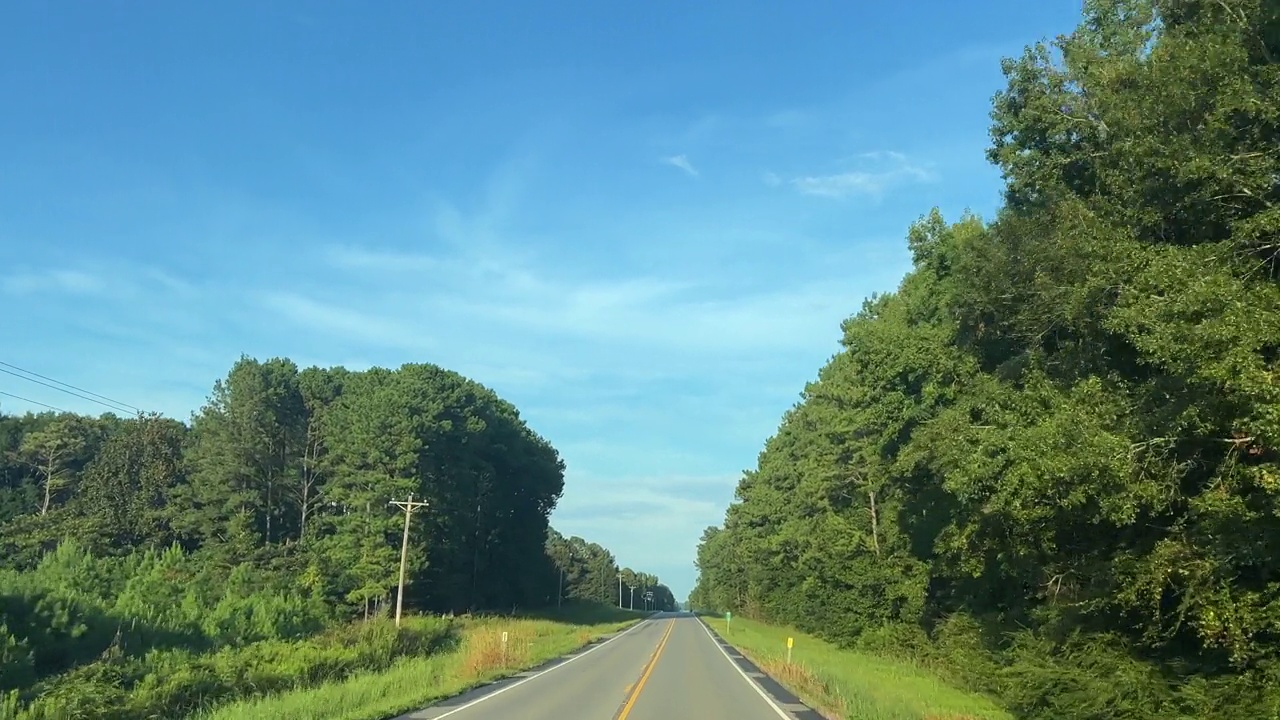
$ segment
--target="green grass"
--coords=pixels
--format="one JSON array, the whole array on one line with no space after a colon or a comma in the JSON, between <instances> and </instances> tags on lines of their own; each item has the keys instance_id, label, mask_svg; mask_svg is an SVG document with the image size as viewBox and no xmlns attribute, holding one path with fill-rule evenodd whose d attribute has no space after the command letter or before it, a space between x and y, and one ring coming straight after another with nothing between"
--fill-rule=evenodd
<instances>
[{"instance_id":1,"label":"green grass","mask_svg":"<svg viewBox=\"0 0 1280 720\"><path fill-rule=\"evenodd\" d=\"M477 686L527 669L586 645L589 641L636 623L647 614L590 606L579 606L545 613L539 618L494 616L463 618L457 644L437 654L402 659L385 671L356 675L340 681L244 700L194 716L203 720L247 720L267 717L276 720L384 720L466 691ZM500 636L504 630L509 635L504 653Z\"/></svg>"},{"instance_id":2,"label":"green grass","mask_svg":"<svg viewBox=\"0 0 1280 720\"><path fill-rule=\"evenodd\" d=\"M953 687L926 669L902 660L883 658L843 649L803 633L735 617L728 632L724 617L703 617L705 621L722 637L808 704L829 717L851 720L1011 720L1012 716L988 698ZM794 638L791 666L786 663L786 641L788 636Z\"/></svg>"}]
</instances>

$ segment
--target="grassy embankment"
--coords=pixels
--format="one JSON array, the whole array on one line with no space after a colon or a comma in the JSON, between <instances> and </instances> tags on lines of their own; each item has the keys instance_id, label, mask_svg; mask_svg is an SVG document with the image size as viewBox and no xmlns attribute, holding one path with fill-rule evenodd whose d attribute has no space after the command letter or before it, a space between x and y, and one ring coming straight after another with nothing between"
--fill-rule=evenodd
<instances>
[{"instance_id":1,"label":"grassy embankment","mask_svg":"<svg viewBox=\"0 0 1280 720\"><path fill-rule=\"evenodd\" d=\"M378 720L415 708L570 651L596 638L632 624L645 615L592 605L568 606L561 612L532 613L521 617L408 617L398 631L389 618L338 625L305 638L265 640L209 649L196 644L163 646L145 643L146 637L118 639L97 659L60 674L42 678L25 690L0 691L0 720L141 720L145 718L340 718ZM0 662L0 690L17 680L4 672L13 668ZM509 632L505 657L500 637L503 631ZM0 644L0 661L8 657Z\"/></svg>"},{"instance_id":2,"label":"grassy embankment","mask_svg":"<svg viewBox=\"0 0 1280 720\"><path fill-rule=\"evenodd\" d=\"M595 606L579 606L563 612L524 617L493 616L458 618L454 643L430 655L403 657L383 671L356 674L339 680L247 699L193 716L202 720L245 720L253 717L285 720L383 720L535 666L582 647L594 639L623 629L648 614ZM410 618L408 624L434 622L435 618ZM509 633L505 654L500 635Z\"/></svg>"},{"instance_id":3,"label":"grassy embankment","mask_svg":"<svg viewBox=\"0 0 1280 720\"><path fill-rule=\"evenodd\" d=\"M844 649L800 632L736 617L727 631L724 617L703 616L704 620L722 637L805 702L829 718L844 718L848 720L1010 720L1011 716L988 698L956 688L925 668L903 660L886 658ZM788 636L794 638L791 665L786 664L786 641Z\"/></svg>"}]
</instances>

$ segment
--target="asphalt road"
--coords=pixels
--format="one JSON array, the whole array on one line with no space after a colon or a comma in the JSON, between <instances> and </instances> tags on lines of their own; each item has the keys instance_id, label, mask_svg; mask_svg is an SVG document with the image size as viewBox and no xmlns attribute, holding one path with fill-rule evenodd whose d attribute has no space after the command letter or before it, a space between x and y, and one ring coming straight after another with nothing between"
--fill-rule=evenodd
<instances>
[{"instance_id":1,"label":"asphalt road","mask_svg":"<svg viewBox=\"0 0 1280 720\"><path fill-rule=\"evenodd\" d=\"M682 613L657 614L614 637L589 647L549 667L532 671L404 716L396 720L471 720L509 718L528 720L802 720L819 718L731 649L722 645L695 616Z\"/></svg>"}]
</instances>

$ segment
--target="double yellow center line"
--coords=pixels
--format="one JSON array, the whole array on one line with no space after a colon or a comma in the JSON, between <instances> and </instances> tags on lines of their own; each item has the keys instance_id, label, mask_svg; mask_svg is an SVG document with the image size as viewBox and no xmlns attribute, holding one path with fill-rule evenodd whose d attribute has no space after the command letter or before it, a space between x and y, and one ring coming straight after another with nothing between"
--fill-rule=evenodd
<instances>
[{"instance_id":1,"label":"double yellow center line","mask_svg":"<svg viewBox=\"0 0 1280 720\"><path fill-rule=\"evenodd\" d=\"M655 666L672 633L675 621L670 620L655 650L646 664L640 678L632 688L616 720L626 720Z\"/></svg>"}]
</instances>

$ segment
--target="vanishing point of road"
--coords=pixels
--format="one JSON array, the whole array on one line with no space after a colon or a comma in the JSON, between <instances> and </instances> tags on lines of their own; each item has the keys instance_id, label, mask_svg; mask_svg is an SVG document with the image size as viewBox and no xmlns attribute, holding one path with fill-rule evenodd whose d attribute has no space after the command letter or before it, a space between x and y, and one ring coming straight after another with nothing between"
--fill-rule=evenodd
<instances>
[{"instance_id":1,"label":"vanishing point of road","mask_svg":"<svg viewBox=\"0 0 1280 720\"><path fill-rule=\"evenodd\" d=\"M510 718L528 720L820 720L820 716L804 706L734 650L717 639L696 616L686 613L658 613L622 632L556 662L401 717L396 720L473 720Z\"/></svg>"}]
</instances>

